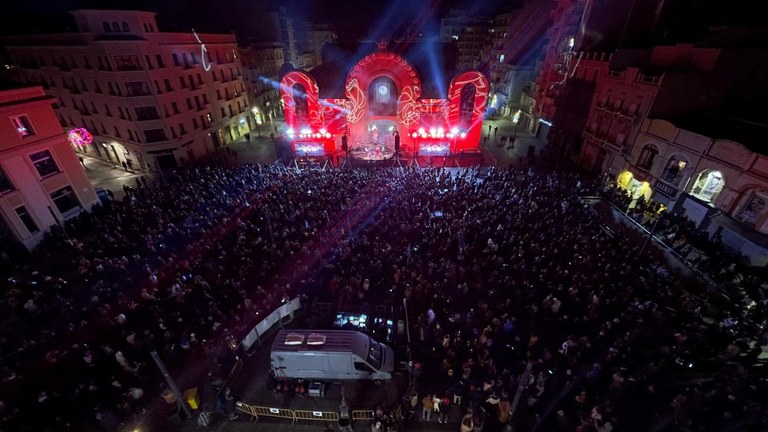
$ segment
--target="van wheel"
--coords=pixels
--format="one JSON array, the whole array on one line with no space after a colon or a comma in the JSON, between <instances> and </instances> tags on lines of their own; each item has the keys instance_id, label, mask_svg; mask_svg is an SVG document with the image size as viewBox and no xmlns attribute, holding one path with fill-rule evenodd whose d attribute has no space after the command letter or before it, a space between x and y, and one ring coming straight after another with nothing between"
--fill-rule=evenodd
<instances>
[{"instance_id":1,"label":"van wheel","mask_svg":"<svg viewBox=\"0 0 768 432\"><path fill-rule=\"evenodd\" d=\"M375 385L380 386L383 384L383 381L379 379L373 381Z\"/></svg>"}]
</instances>

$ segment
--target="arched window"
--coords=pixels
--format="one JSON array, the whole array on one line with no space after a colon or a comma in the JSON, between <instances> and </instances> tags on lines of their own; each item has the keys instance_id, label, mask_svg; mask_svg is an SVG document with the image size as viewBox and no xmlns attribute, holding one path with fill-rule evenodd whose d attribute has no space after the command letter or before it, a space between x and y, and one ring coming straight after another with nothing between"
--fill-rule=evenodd
<instances>
[{"instance_id":1,"label":"arched window","mask_svg":"<svg viewBox=\"0 0 768 432\"><path fill-rule=\"evenodd\" d=\"M112 22L112 28L114 32L120 32L120 28L117 22Z\"/></svg>"},{"instance_id":2,"label":"arched window","mask_svg":"<svg viewBox=\"0 0 768 432\"><path fill-rule=\"evenodd\" d=\"M677 156L670 157L670 159L664 171L663 176L664 181L674 184L680 181L683 172L687 165L687 160L684 159Z\"/></svg>"},{"instance_id":3,"label":"arched window","mask_svg":"<svg viewBox=\"0 0 768 432\"><path fill-rule=\"evenodd\" d=\"M305 87L301 84L293 84L293 97L295 105L296 124L299 129L309 127L309 118L307 96Z\"/></svg>"},{"instance_id":4,"label":"arched window","mask_svg":"<svg viewBox=\"0 0 768 432\"><path fill-rule=\"evenodd\" d=\"M760 227L768 217L768 191L762 190L757 191L754 190L746 192L745 199L736 217L737 219L746 224L755 227Z\"/></svg>"},{"instance_id":5,"label":"arched window","mask_svg":"<svg viewBox=\"0 0 768 432\"><path fill-rule=\"evenodd\" d=\"M652 166L655 159L659 152L657 148L654 145L648 144L643 149L638 160L638 167L649 170Z\"/></svg>"},{"instance_id":6,"label":"arched window","mask_svg":"<svg viewBox=\"0 0 768 432\"><path fill-rule=\"evenodd\" d=\"M476 89L474 85L470 84L465 84L461 90L459 104L459 116L458 120L459 126L462 130L467 130L471 127L476 93Z\"/></svg>"},{"instance_id":7,"label":"arched window","mask_svg":"<svg viewBox=\"0 0 768 432\"><path fill-rule=\"evenodd\" d=\"M121 24L123 33L124 32L130 32L129 26L127 22L122 22Z\"/></svg>"},{"instance_id":8,"label":"arched window","mask_svg":"<svg viewBox=\"0 0 768 432\"><path fill-rule=\"evenodd\" d=\"M720 171L712 170L704 170L699 175L691 190L691 195L692 195L706 202L712 203L716 200L725 183L722 173Z\"/></svg>"},{"instance_id":9,"label":"arched window","mask_svg":"<svg viewBox=\"0 0 768 432\"><path fill-rule=\"evenodd\" d=\"M108 22L103 22L103 28L105 32L110 32L111 30L110 26Z\"/></svg>"},{"instance_id":10,"label":"arched window","mask_svg":"<svg viewBox=\"0 0 768 432\"><path fill-rule=\"evenodd\" d=\"M369 114L376 116L397 116L397 87L394 81L388 77L381 76L371 81L369 88L368 103L369 101Z\"/></svg>"}]
</instances>

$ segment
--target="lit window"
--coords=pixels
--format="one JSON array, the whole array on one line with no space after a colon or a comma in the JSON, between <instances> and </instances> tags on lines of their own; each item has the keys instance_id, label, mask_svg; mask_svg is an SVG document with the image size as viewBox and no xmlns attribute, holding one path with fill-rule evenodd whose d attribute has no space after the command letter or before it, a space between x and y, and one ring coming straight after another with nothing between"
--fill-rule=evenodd
<instances>
[{"instance_id":1,"label":"lit window","mask_svg":"<svg viewBox=\"0 0 768 432\"><path fill-rule=\"evenodd\" d=\"M722 173L720 171L704 170L699 175L691 190L691 195L692 195L706 202L712 203L716 200L724 185L724 181Z\"/></svg>"},{"instance_id":2,"label":"lit window","mask_svg":"<svg viewBox=\"0 0 768 432\"><path fill-rule=\"evenodd\" d=\"M35 135L35 133L28 118L25 116L17 116L11 118L11 122L13 123L14 127L17 132L22 138L25 137Z\"/></svg>"},{"instance_id":3,"label":"lit window","mask_svg":"<svg viewBox=\"0 0 768 432\"><path fill-rule=\"evenodd\" d=\"M503 62L505 58L505 55L504 54L500 54L499 56L499 60L498 60L499 62Z\"/></svg>"}]
</instances>

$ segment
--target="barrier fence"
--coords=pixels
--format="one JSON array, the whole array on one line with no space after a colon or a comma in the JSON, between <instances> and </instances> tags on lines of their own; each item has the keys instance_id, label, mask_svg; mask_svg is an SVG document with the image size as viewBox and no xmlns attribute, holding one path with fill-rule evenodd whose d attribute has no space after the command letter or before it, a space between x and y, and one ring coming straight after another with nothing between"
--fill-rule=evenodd
<instances>
[{"instance_id":1,"label":"barrier fence","mask_svg":"<svg viewBox=\"0 0 768 432\"><path fill-rule=\"evenodd\" d=\"M312 411L304 410L294 410L295 420L328 421L334 422L338 422L339 418L339 414L336 412Z\"/></svg>"},{"instance_id":2,"label":"barrier fence","mask_svg":"<svg viewBox=\"0 0 768 432\"><path fill-rule=\"evenodd\" d=\"M372 410L353 410L351 413L351 417L353 422L359 420L370 420L374 419L374 411Z\"/></svg>"},{"instance_id":3,"label":"barrier fence","mask_svg":"<svg viewBox=\"0 0 768 432\"><path fill-rule=\"evenodd\" d=\"M315 421L338 422L340 417L338 412L317 411L307 410L294 410L279 408L250 405L242 402L236 402L236 409L251 416L251 421L258 421L260 417L269 417L290 419L293 425L297 421ZM356 411L359 412L365 412L369 413L369 417L361 417L360 419L366 418L373 419L373 411ZM355 412L353 410L353 418Z\"/></svg>"},{"instance_id":4,"label":"barrier fence","mask_svg":"<svg viewBox=\"0 0 768 432\"><path fill-rule=\"evenodd\" d=\"M241 402L236 402L236 409L251 416L251 421L258 421L259 417L272 417L290 419L295 424L296 418L294 411L287 409L249 405Z\"/></svg>"},{"instance_id":5,"label":"barrier fence","mask_svg":"<svg viewBox=\"0 0 768 432\"><path fill-rule=\"evenodd\" d=\"M259 338L266 333L276 324L282 325L282 320L286 317L293 319L295 312L301 308L300 300L298 297L280 306L252 328L252 329L244 338L240 344L244 351L248 352L255 343L259 342Z\"/></svg>"}]
</instances>

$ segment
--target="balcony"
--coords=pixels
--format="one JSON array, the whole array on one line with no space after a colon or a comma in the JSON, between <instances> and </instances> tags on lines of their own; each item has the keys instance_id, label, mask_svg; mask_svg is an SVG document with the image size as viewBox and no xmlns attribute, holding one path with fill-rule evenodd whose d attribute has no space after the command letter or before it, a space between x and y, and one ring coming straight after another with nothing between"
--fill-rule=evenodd
<instances>
[{"instance_id":1,"label":"balcony","mask_svg":"<svg viewBox=\"0 0 768 432\"><path fill-rule=\"evenodd\" d=\"M120 64L116 66L116 71L141 71L142 69L140 65L128 64Z\"/></svg>"},{"instance_id":2,"label":"balcony","mask_svg":"<svg viewBox=\"0 0 768 432\"><path fill-rule=\"evenodd\" d=\"M660 76L647 75L641 73L637 75L636 82L644 84L653 85L659 85L661 78Z\"/></svg>"},{"instance_id":3,"label":"balcony","mask_svg":"<svg viewBox=\"0 0 768 432\"><path fill-rule=\"evenodd\" d=\"M622 79L624 76L624 71L616 71L610 70L608 73L608 77L615 79Z\"/></svg>"}]
</instances>

